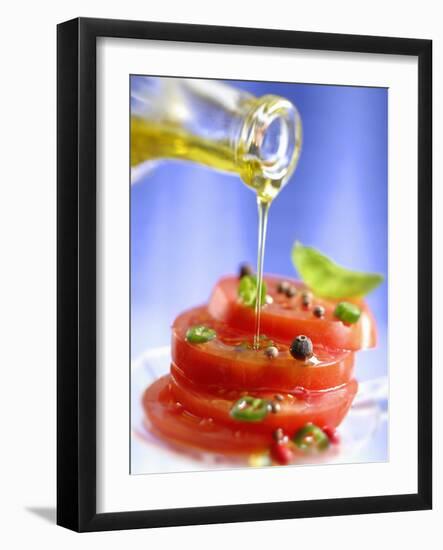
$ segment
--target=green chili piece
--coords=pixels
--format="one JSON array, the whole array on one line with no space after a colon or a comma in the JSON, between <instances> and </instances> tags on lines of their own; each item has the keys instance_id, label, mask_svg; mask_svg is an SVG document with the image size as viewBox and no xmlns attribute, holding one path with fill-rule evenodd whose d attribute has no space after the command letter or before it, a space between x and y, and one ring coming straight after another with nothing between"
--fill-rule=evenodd
<instances>
[{"instance_id":1,"label":"green chili piece","mask_svg":"<svg viewBox=\"0 0 443 550\"><path fill-rule=\"evenodd\" d=\"M358 306L352 303L348 302L342 302L338 303L334 312L334 315L342 321L346 323L351 324L355 323L360 319L361 312Z\"/></svg>"},{"instance_id":2,"label":"green chili piece","mask_svg":"<svg viewBox=\"0 0 443 550\"><path fill-rule=\"evenodd\" d=\"M250 307L255 307L256 302L258 297L258 286L257 279L255 275L246 275L241 278L239 283L238 290L238 295L244 305ZM261 292L260 302L260 306L264 305L266 301L266 297L267 289L265 281L263 281Z\"/></svg>"},{"instance_id":3,"label":"green chili piece","mask_svg":"<svg viewBox=\"0 0 443 550\"><path fill-rule=\"evenodd\" d=\"M329 439L326 433L319 427L311 423L309 423L297 431L297 432L293 438L293 442L303 451L307 451L316 449L322 451L326 450L329 446Z\"/></svg>"},{"instance_id":4,"label":"green chili piece","mask_svg":"<svg viewBox=\"0 0 443 550\"><path fill-rule=\"evenodd\" d=\"M236 401L232 408L230 413L233 418L237 420L249 422L257 422L263 420L267 415L269 411L269 401L251 396L247 395Z\"/></svg>"},{"instance_id":5,"label":"green chili piece","mask_svg":"<svg viewBox=\"0 0 443 550\"><path fill-rule=\"evenodd\" d=\"M216 338L216 331L203 325L197 325L192 327L187 330L186 335L186 341L193 343L204 343Z\"/></svg>"}]
</instances>

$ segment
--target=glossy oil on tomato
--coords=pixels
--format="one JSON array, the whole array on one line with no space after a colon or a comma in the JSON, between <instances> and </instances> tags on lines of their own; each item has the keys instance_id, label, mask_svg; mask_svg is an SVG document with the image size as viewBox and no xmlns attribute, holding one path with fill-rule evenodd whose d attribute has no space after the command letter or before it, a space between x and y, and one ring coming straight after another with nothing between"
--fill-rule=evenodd
<instances>
[{"instance_id":1,"label":"glossy oil on tomato","mask_svg":"<svg viewBox=\"0 0 443 550\"><path fill-rule=\"evenodd\" d=\"M303 305L303 292L308 290L303 284L297 281L289 281L298 290L294 297L288 298L285 294L277 292L277 285L283 279L266 275L265 280L268 292L272 299L272 303L263 306L261 314L261 332L272 338L288 344L299 334L305 334L315 343L332 349L357 350L376 346L376 331L374 318L363 300L348 300L358 305L362 312L359 320L356 324L347 325L333 315L338 301L326 300L313 296L308 306ZM250 332L254 330L255 321L254 310L243 305L237 296L238 278L232 276L222 278L214 289L208 305L208 311L213 318L241 331ZM313 309L317 304L325 307L325 314L323 318L317 318L313 313Z\"/></svg>"},{"instance_id":2,"label":"glossy oil on tomato","mask_svg":"<svg viewBox=\"0 0 443 550\"><path fill-rule=\"evenodd\" d=\"M272 342L279 348L279 355L274 358L267 357L263 349L258 351L252 349L252 335L234 330L223 323L215 321L208 313L205 307L199 307L188 311L180 315L173 324L171 353L173 361L187 378L200 385L213 386L231 389L270 390L291 392L300 387L312 390L317 390L339 386L351 380L353 374L354 356L353 352L328 350L320 345L314 346L314 356L308 360L297 360L290 354L288 345ZM193 344L186 339L188 328L195 325L204 325L215 330L217 337L203 344ZM262 341L266 346L269 341Z\"/></svg>"},{"instance_id":3,"label":"glossy oil on tomato","mask_svg":"<svg viewBox=\"0 0 443 550\"><path fill-rule=\"evenodd\" d=\"M306 392L296 395L284 392L280 394L282 398L278 403L278 409L277 413L269 412L264 419L257 422L245 422L232 417L231 412L236 402L246 394L256 398L262 399L270 403L274 400L275 392L226 390L225 388L209 391L189 381L176 366L172 364L171 373L171 391L177 401L188 411L202 418L211 418L221 424L227 425L233 428L246 428L252 433L267 433L271 435L278 428L282 428L285 433L293 434L307 423L312 423L320 426L327 425L334 427L338 426L348 410L357 391L357 382L353 380L337 388L327 390Z\"/></svg>"},{"instance_id":4,"label":"glossy oil on tomato","mask_svg":"<svg viewBox=\"0 0 443 550\"><path fill-rule=\"evenodd\" d=\"M143 404L149 428L156 434L174 444L229 454L271 453L276 444L276 433L284 433L289 446L293 436L307 425L325 426L333 434L350 408L358 387L354 375L354 351L375 344L375 323L366 305L360 300L352 301L362 310L358 323L346 324L333 315L338 302L318 299L310 294L307 300L306 289L301 282L289 281L297 290L294 296L278 291L279 277L266 277L267 290L271 298L262 308L260 348L253 349L255 321L253 308L243 305L237 294L239 281L237 277L226 277L216 285L208 305L192 309L179 315L172 325L171 358L171 373L151 385L144 393ZM312 356L297 359L290 352L290 344L299 335L304 335L313 341ZM241 401L255 405L256 409L242 412ZM273 458L279 463L288 463L288 457ZM264 351L271 346L278 349L268 356ZM293 445L287 453L302 452ZM319 316L313 309L321 305Z\"/></svg>"},{"instance_id":5,"label":"glossy oil on tomato","mask_svg":"<svg viewBox=\"0 0 443 550\"><path fill-rule=\"evenodd\" d=\"M197 448L230 454L242 454L268 450L272 442L272 433L277 425L290 432L295 431L307 422L327 423L332 426L338 425L348 410L357 389L356 381L352 381L339 391L335 390L327 396L315 396L310 403L292 403L288 397L282 408L280 423L276 422L279 414L270 413L264 423L254 424L232 420L229 413L234 401L227 398L215 399L214 395L186 387L169 376L165 376L154 383L144 392L143 405L152 431L171 442Z\"/></svg>"},{"instance_id":6,"label":"glossy oil on tomato","mask_svg":"<svg viewBox=\"0 0 443 550\"><path fill-rule=\"evenodd\" d=\"M247 454L266 450L269 446L269 438L268 434L251 433L246 429L234 428L217 423L213 419L200 417L185 410L183 406L177 402L171 391L170 376L164 376L152 384L145 392L143 396L143 405L149 424L148 428L155 434L173 443L199 449L228 454Z\"/></svg>"}]
</instances>

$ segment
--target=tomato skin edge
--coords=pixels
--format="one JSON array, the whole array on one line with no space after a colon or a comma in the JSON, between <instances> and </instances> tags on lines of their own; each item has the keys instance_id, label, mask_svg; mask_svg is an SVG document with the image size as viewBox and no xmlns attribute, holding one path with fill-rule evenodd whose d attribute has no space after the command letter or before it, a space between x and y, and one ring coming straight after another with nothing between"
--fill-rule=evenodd
<instances>
[{"instance_id":1,"label":"tomato skin edge","mask_svg":"<svg viewBox=\"0 0 443 550\"><path fill-rule=\"evenodd\" d=\"M220 422L216 419L210 420L189 411L182 405L177 403L176 395L172 390L170 374L157 380L146 389L142 398L142 403L146 418L149 424L148 428L151 432L175 445L232 455L242 455L269 450L273 440L271 429L263 430L252 430L250 424L237 423L238 425ZM340 420L345 416L355 394L353 392L352 397L342 404L340 411ZM319 422L326 420L334 424L330 418L312 418ZM356 392L356 382L353 380L353 387Z\"/></svg>"},{"instance_id":2,"label":"tomato skin edge","mask_svg":"<svg viewBox=\"0 0 443 550\"><path fill-rule=\"evenodd\" d=\"M187 378L203 386L221 386L230 389L267 390L292 392L300 388L311 390L319 390L338 386L350 381L354 372L355 353L345 351L329 352L318 346L314 347L314 351L323 360L319 363L312 365L301 360L294 359L290 354L287 347L274 359L265 358L263 352L241 351L232 351L236 348L227 346L221 347L215 340L204 344L192 344L185 339L186 327L197 319L205 319L206 309L201 307L189 310L178 316L172 327L171 348L172 361L181 369ZM217 327L217 322L212 326Z\"/></svg>"},{"instance_id":3,"label":"tomato skin edge","mask_svg":"<svg viewBox=\"0 0 443 550\"><path fill-rule=\"evenodd\" d=\"M211 418L220 423L236 428L243 428L252 433L267 433L271 436L277 428L281 428L287 433L294 433L306 424L311 423L321 425L328 425L335 428L339 425L348 411L356 394L358 385L355 379L339 387L317 392L309 392L302 399L298 397L285 406L285 402L280 402L281 412L274 414L270 412L262 422L244 422L233 419L230 413L231 408L238 399L246 393L253 396L272 400L272 392L235 392L229 397L208 391L194 384L186 378L173 363L171 369L171 392L177 402L181 403L186 410L202 418Z\"/></svg>"},{"instance_id":4,"label":"tomato skin edge","mask_svg":"<svg viewBox=\"0 0 443 550\"><path fill-rule=\"evenodd\" d=\"M260 453L268 450L270 442L268 434L251 434L239 429L235 430L229 427L221 426L215 423L202 426L200 417L178 410L174 411L174 398L170 391L169 374L158 379L146 389L142 397L142 404L145 414L145 423L148 423L147 428L150 432L180 449L190 450L194 449L236 456L254 453Z\"/></svg>"},{"instance_id":5,"label":"tomato skin edge","mask_svg":"<svg viewBox=\"0 0 443 550\"><path fill-rule=\"evenodd\" d=\"M290 344L295 336L299 334L306 334L314 343L321 344L331 349L356 351L375 347L377 342L377 333L375 320L373 314L362 300L349 300L361 306L362 311L360 321L352 325L347 325L336 319L327 321L317 319L314 315L305 315L301 318L283 311L283 317L274 311L276 306L264 306L261 317L261 331L271 338ZM255 324L255 317L253 308L245 307L237 298L236 294L237 278L230 276L221 278L213 290L208 305L208 311L212 317L236 329L250 332L254 330ZM269 289L275 286L276 277L264 276ZM336 302L321 300L328 305L328 309L334 311ZM291 280L289 281L300 289L304 286L298 281Z\"/></svg>"}]
</instances>

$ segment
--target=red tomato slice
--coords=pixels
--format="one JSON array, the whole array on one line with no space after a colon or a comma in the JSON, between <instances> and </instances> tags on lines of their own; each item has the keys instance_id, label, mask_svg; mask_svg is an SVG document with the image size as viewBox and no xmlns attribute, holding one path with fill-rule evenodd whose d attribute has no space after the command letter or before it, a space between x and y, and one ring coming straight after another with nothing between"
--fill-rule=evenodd
<instances>
[{"instance_id":1,"label":"red tomato slice","mask_svg":"<svg viewBox=\"0 0 443 550\"><path fill-rule=\"evenodd\" d=\"M349 409L358 387L356 380L352 380L346 384L330 390L305 392L301 394L280 393L280 401L274 401L275 392L267 392L227 390L223 388L210 392L186 379L181 371L173 364L171 370L171 391L177 401L189 412L202 418L210 418L220 423L236 428L245 428L251 433L267 433L271 436L277 428L282 428L285 433L291 436L300 428L309 423L334 428L338 426ZM238 420L232 417L230 413L235 403L245 394L278 403L279 410L275 413L269 412L263 420L255 422L247 422Z\"/></svg>"},{"instance_id":2,"label":"red tomato slice","mask_svg":"<svg viewBox=\"0 0 443 550\"><path fill-rule=\"evenodd\" d=\"M231 454L252 453L269 449L272 443L272 432L275 428L271 422L260 425L227 419L228 409L233 403L226 399L221 399L214 404L212 395L208 398L207 394L191 392L187 388L181 393L194 408L194 412L189 412L177 398L179 385L171 383L171 376L165 376L153 383L143 394L143 406L153 432L173 442L206 450ZM336 426L345 415L357 390L357 381L352 381L344 387L313 399L312 403L300 405L298 421L294 412L291 424L284 424L282 429L296 430L307 422L313 422L318 425ZM286 410L287 404L277 427L282 427L283 420L291 416ZM280 412L272 416L278 417ZM215 418L215 413L221 420Z\"/></svg>"},{"instance_id":3,"label":"red tomato slice","mask_svg":"<svg viewBox=\"0 0 443 550\"><path fill-rule=\"evenodd\" d=\"M362 300L346 300L356 303L360 308L362 312L360 319L357 323L350 325L345 324L333 315L337 302L318 298L314 296L310 305L306 308L302 303L302 291L307 290L302 283L286 279L299 289L296 296L290 299L277 291L277 284L284 279L271 276L266 276L267 291L274 301L270 304L263 306L261 314L261 332L271 338L290 344L297 335L303 334L309 337L313 342L332 349L357 350L376 346L376 330L375 321L369 309ZM213 292L208 307L208 311L214 318L227 324L232 328L248 332L254 332L255 320L254 309L243 305L238 298L237 292L239 281L238 277L231 276L220 279ZM313 309L317 304L325 307L325 314L323 318L317 318L313 313Z\"/></svg>"},{"instance_id":4,"label":"red tomato slice","mask_svg":"<svg viewBox=\"0 0 443 550\"><path fill-rule=\"evenodd\" d=\"M153 433L173 443L177 443L182 445L226 454L242 454L263 451L269 448L270 444L269 436L266 434L254 433L220 424L212 420L203 418L189 413L178 403L171 391L170 376L165 376L153 383L145 392L143 396L143 406L147 417L151 425L150 428Z\"/></svg>"},{"instance_id":5,"label":"red tomato slice","mask_svg":"<svg viewBox=\"0 0 443 550\"><path fill-rule=\"evenodd\" d=\"M294 359L289 353L287 345L276 343L279 350L278 357L270 359L261 351L252 350L244 345L245 340L252 344L252 336L234 330L222 323L215 321L208 313L205 307L192 309L180 315L174 322L172 332L172 361L179 367L186 377L197 384L243 390L271 390L277 392L292 392L300 387L312 390L319 390L339 386L351 380L353 375L354 353L345 351L330 351L319 345L314 345L314 356L306 361ZM218 333L216 338L205 343L196 344L186 341L186 333L189 327L202 324L213 329Z\"/></svg>"}]
</instances>

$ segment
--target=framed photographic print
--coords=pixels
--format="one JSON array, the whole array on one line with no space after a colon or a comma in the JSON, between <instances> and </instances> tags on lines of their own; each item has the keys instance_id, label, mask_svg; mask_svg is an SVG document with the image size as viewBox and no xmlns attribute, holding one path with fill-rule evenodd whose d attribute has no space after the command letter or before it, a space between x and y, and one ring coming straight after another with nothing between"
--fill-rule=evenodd
<instances>
[{"instance_id":1,"label":"framed photographic print","mask_svg":"<svg viewBox=\"0 0 443 550\"><path fill-rule=\"evenodd\" d=\"M105 530L428 509L432 504L432 410L431 181L432 43L426 40L80 18L58 25L58 524L79 531Z\"/></svg>"}]
</instances>

